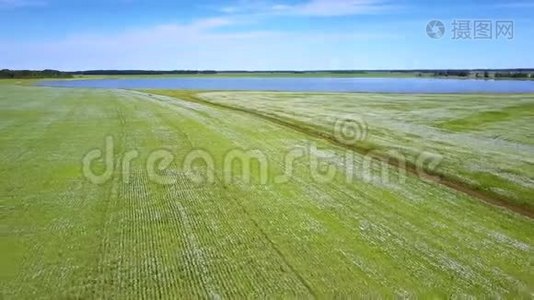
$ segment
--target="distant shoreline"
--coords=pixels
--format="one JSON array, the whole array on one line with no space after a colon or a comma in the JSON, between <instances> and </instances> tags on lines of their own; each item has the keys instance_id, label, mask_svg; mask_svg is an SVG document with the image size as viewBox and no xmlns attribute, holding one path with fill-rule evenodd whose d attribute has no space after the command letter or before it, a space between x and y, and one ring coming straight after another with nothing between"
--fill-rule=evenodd
<instances>
[{"instance_id":1,"label":"distant shoreline","mask_svg":"<svg viewBox=\"0 0 534 300\"><path fill-rule=\"evenodd\" d=\"M457 69L413 70L339 70L283 71L222 71L200 70L182 70L166 71L144 70L96 70L67 72L54 70L0 70L0 78L15 79L33 79L46 78L69 79L86 79L139 78L155 78L170 77L189 78L238 78L414 78L467 79L496 80L504 79L509 80L534 80L534 69L526 68L518 68L516 69Z\"/></svg>"},{"instance_id":2,"label":"distant shoreline","mask_svg":"<svg viewBox=\"0 0 534 300\"><path fill-rule=\"evenodd\" d=\"M534 77L530 78L500 77L487 77L489 78L470 76L465 77L459 76L435 76L428 74L419 75L416 73L385 73L351 74L313 73L287 74L289 73L229 73L207 74L162 74L144 75L140 74L118 75L75 75L71 78L64 78L68 80L112 79L129 79L136 78L145 79L156 78L326 78L378 78L410 78L433 79L451 79L474 80L516 80L529 81L534 80Z\"/></svg>"}]
</instances>

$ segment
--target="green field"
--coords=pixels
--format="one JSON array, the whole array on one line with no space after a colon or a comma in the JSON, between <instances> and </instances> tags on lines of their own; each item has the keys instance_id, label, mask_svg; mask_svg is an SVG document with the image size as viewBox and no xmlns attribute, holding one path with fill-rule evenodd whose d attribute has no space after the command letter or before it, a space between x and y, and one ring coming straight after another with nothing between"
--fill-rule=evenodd
<instances>
[{"instance_id":1,"label":"green field","mask_svg":"<svg viewBox=\"0 0 534 300\"><path fill-rule=\"evenodd\" d=\"M534 95L437 95L353 94L270 93L260 92L200 92L187 94L189 100L217 104L277 120L301 129L328 137L334 137L333 127L336 120L355 118L366 126L367 133L366 138L350 147L365 153L370 151L385 156L397 152L409 163L416 164L422 153L441 158L433 169L433 173L453 182L520 210L525 210L534 217ZM150 91L158 94L184 96L184 91Z\"/></svg>"},{"instance_id":2,"label":"green field","mask_svg":"<svg viewBox=\"0 0 534 300\"><path fill-rule=\"evenodd\" d=\"M31 87L8 81L0 83L0 180L2 231L1 255L2 299L39 298L237 298L458 297L474 296L530 298L534 292L534 219L484 201L431 180L425 180L387 164L369 163L366 151L387 155L387 149L396 149L410 162L424 152L443 157L437 166L425 169L465 183L465 188L475 189L527 210L533 207L533 95L464 95L296 94L292 93L144 91ZM355 144L345 145L331 133L336 118L360 120L368 130ZM105 174L99 181L87 175L87 161L98 148L104 157L91 163L92 175ZM192 153L203 155L209 163L199 160L186 164ZM304 151L305 156L287 162L293 151ZM226 165L229 155L237 153L237 163ZM325 170L333 170L335 175L325 180ZM253 158L246 172L247 158Z\"/></svg>"},{"instance_id":3,"label":"green field","mask_svg":"<svg viewBox=\"0 0 534 300\"><path fill-rule=\"evenodd\" d=\"M483 70L474 71L470 71L467 76L462 76L451 74L446 76L437 74L440 71L410 71L406 70L400 71L352 71L349 70L345 71L263 71L245 72L235 71L231 72L225 71L214 73L184 74L177 73L147 74L117 74L113 75L109 74L104 75L102 74L72 74L73 77L66 80L109 79L160 78L419 78L442 79L456 79L501 80L534 80L534 77L516 77L504 74L504 69L499 76L496 76L495 71L489 70L489 78L485 78ZM440 70L444 72L447 70Z\"/></svg>"},{"instance_id":4,"label":"green field","mask_svg":"<svg viewBox=\"0 0 534 300\"><path fill-rule=\"evenodd\" d=\"M368 72L364 71L358 72L340 72L318 71L316 72L231 72L222 72L211 74L158 74L136 75L81 75L75 74L70 80L74 80L81 79L85 80L90 79L120 79L143 78L404 78L427 77L433 78L431 74L425 74L419 75L415 72L389 72L385 71L381 72Z\"/></svg>"}]
</instances>

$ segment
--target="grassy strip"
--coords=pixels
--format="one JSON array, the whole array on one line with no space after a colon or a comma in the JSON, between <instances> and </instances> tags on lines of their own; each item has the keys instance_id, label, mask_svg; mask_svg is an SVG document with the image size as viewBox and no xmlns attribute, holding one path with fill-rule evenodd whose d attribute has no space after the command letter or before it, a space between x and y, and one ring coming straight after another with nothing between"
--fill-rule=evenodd
<instances>
[{"instance_id":1,"label":"grassy strip","mask_svg":"<svg viewBox=\"0 0 534 300\"><path fill-rule=\"evenodd\" d=\"M447 121L437 124L438 127L449 130L461 132L475 130L481 126L490 123L495 123L521 118L529 118L534 117L534 103L527 103L503 108L493 111L486 111L476 112L463 118L447 120Z\"/></svg>"},{"instance_id":2,"label":"grassy strip","mask_svg":"<svg viewBox=\"0 0 534 300\"><path fill-rule=\"evenodd\" d=\"M156 94L169 96L197 103L206 104L216 107L247 113L293 129L306 134L326 140L335 145L344 147L348 149L356 151L361 154L370 156L381 161L384 161L395 167L399 167L403 164L395 157L387 155L387 149L377 144L371 143L367 141L357 143L356 145L341 142L335 137L333 133L315 127L310 124L296 121L290 118L286 118L276 115L271 115L248 109L207 100L198 96L199 91L185 90L149 90L148 92ZM534 204L530 202L519 202L495 192L487 187L498 186L500 182L496 181L491 178L489 186L483 186L467 182L456 176L448 172L443 172L439 169L430 169L423 166L418 166L411 160L404 161L407 170L412 174L435 182L456 190L467 194L488 203L509 209L516 212L534 219ZM420 172L423 167L425 172Z\"/></svg>"},{"instance_id":3,"label":"grassy strip","mask_svg":"<svg viewBox=\"0 0 534 300\"><path fill-rule=\"evenodd\" d=\"M528 298L534 290L534 271L529 265L534 244L534 220L483 204L461 193L408 176L405 182L362 181L357 178L349 182L341 175L326 183L315 180L306 159L295 161L292 179L285 183L258 184L258 167L251 167L252 183L246 183L238 177L231 183L224 182L223 160L228 151L239 149L259 149L269 157L269 174L283 175L285 155L295 147L311 143L340 157L349 153L344 148L251 114L206 104L125 90L79 89L11 86L0 86L0 127L2 134L0 153L4 163L0 165L4 234L0 256L3 279L3 297L12 299L133 298L335 298L341 296L355 298L418 298L477 297ZM94 161L95 172L105 169L106 139L113 136L114 169L112 179L102 184L93 184L82 175L81 160L89 151L100 149L104 157ZM194 184L181 164L187 154L199 149L207 151L215 160L215 183ZM150 179L146 169L148 155L162 149L175 155L173 163L157 174L172 176L177 182L164 186ZM123 168L129 151L138 151L139 157L132 161L128 173ZM363 157L351 151L357 165ZM204 166L201 162L194 167L202 172Z\"/></svg>"}]
</instances>

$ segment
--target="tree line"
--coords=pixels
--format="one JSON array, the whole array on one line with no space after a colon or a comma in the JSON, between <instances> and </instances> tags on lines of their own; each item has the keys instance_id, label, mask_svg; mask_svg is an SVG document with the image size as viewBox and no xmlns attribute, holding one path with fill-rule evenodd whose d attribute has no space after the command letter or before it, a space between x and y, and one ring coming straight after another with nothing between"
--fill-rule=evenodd
<instances>
[{"instance_id":1,"label":"tree line","mask_svg":"<svg viewBox=\"0 0 534 300\"><path fill-rule=\"evenodd\" d=\"M438 77L446 77L450 76L461 77L487 78L523 78L525 79L530 78L534 78L534 71L511 71L501 70L497 71L491 70L440 70L431 72L432 75Z\"/></svg>"},{"instance_id":2,"label":"tree line","mask_svg":"<svg viewBox=\"0 0 534 300\"><path fill-rule=\"evenodd\" d=\"M0 78L7 79L20 79L43 78L72 78L73 76L67 72L63 72L56 70L52 70L48 69L40 71L32 70L14 70L4 69L0 71Z\"/></svg>"},{"instance_id":3,"label":"tree line","mask_svg":"<svg viewBox=\"0 0 534 300\"><path fill-rule=\"evenodd\" d=\"M305 71L290 71L286 70L274 71L225 71L203 70L174 70L168 71L146 70L95 70L68 72L48 69L44 70L14 70L4 69L0 71L0 79L4 78L20 79L43 78L71 78L76 75L171 75L175 74L186 75L221 74L232 74L236 73L251 74L259 73L280 74L319 74L323 73L328 74L349 74L386 73L409 73L414 74L419 77L427 76L442 77L450 77L483 78L489 79L496 78L512 78L523 79L534 78L534 69L483 69L461 70L456 69L452 70L373 70L327 70Z\"/></svg>"},{"instance_id":4,"label":"tree line","mask_svg":"<svg viewBox=\"0 0 534 300\"><path fill-rule=\"evenodd\" d=\"M87 71L82 71L70 72L70 74L77 75L172 75L181 74L185 75L206 74L217 74L217 71L207 70L177 70L167 71L145 70L89 70Z\"/></svg>"}]
</instances>

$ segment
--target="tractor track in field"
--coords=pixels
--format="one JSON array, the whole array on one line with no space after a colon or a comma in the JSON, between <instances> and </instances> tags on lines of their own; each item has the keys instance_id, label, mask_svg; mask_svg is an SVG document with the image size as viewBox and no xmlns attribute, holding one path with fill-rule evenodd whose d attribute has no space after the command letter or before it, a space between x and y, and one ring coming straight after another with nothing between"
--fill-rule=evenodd
<instances>
[{"instance_id":1,"label":"tractor track in field","mask_svg":"<svg viewBox=\"0 0 534 300\"><path fill-rule=\"evenodd\" d=\"M229 197L223 192L223 197L234 202L243 212L252 223L259 232L263 238L267 241L270 246L276 253L282 261L296 277L298 280L304 287L311 296L312 299L317 299L317 295L312 287L304 278L300 272L294 267L272 239L271 239L267 233L260 225L252 216L249 212L236 198ZM216 179L220 182L219 178Z\"/></svg>"},{"instance_id":2,"label":"tractor track in field","mask_svg":"<svg viewBox=\"0 0 534 300\"><path fill-rule=\"evenodd\" d=\"M287 268L291 271L313 299L317 298L316 294L311 286L291 263L275 243L260 225L252 216L249 212L237 199L227 196L223 189L221 196L225 198L229 201L234 203L244 213L261 235L280 258ZM170 126L181 132L180 128L179 128L169 120L170 119L162 114L159 114L159 117L163 119ZM225 186L222 182L222 180L216 176L216 180L223 186ZM188 137L184 134L189 145L193 145L192 144ZM151 100L154 101L158 101L152 97ZM173 105L172 103L168 103L168 105Z\"/></svg>"},{"instance_id":3,"label":"tractor track in field","mask_svg":"<svg viewBox=\"0 0 534 300\"><path fill-rule=\"evenodd\" d=\"M410 174L426 181L444 186L477 199L481 202L491 206L506 209L534 220L534 208L529 207L515 203L509 199L495 193L481 189L475 186L470 185L458 179L442 174L428 170L424 170L427 174L421 173L416 165L408 161L404 161L404 169ZM395 168L401 168L401 164L393 157L372 153L366 148L353 145L348 145L337 140L333 135L303 127L298 124L264 114L225 104L208 101L192 94L185 96L187 97L162 95L153 93L159 97L169 97L178 100L190 102L234 111L251 115L277 124L305 134L317 138L324 140L336 146L351 150L363 155L369 155L374 159L384 162ZM148 95L152 95L146 92L134 91Z\"/></svg>"}]
</instances>

